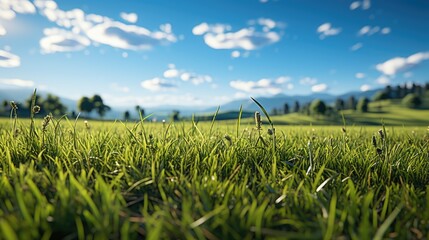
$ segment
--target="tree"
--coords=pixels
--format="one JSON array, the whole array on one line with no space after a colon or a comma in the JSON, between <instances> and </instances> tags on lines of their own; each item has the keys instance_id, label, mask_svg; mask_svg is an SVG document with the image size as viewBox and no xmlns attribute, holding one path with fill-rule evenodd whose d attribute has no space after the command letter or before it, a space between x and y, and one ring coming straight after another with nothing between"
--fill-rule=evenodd
<instances>
[{"instance_id":1,"label":"tree","mask_svg":"<svg viewBox=\"0 0 429 240\"><path fill-rule=\"evenodd\" d=\"M100 95L95 94L91 99L92 105L93 103L93 107L102 119L104 116L106 112L111 110L112 109L108 106L104 104L103 100Z\"/></svg>"},{"instance_id":2,"label":"tree","mask_svg":"<svg viewBox=\"0 0 429 240\"><path fill-rule=\"evenodd\" d=\"M326 105L323 101L319 99L316 99L312 101L310 105L310 110L312 114L320 115L324 115L326 111Z\"/></svg>"},{"instance_id":3,"label":"tree","mask_svg":"<svg viewBox=\"0 0 429 240\"><path fill-rule=\"evenodd\" d=\"M92 101L87 97L83 97L79 100L78 105L78 109L82 112L86 112L88 115L94 108Z\"/></svg>"},{"instance_id":4,"label":"tree","mask_svg":"<svg viewBox=\"0 0 429 240\"><path fill-rule=\"evenodd\" d=\"M289 112L289 106L286 102L284 105L283 112L284 114L288 114Z\"/></svg>"},{"instance_id":5,"label":"tree","mask_svg":"<svg viewBox=\"0 0 429 240\"><path fill-rule=\"evenodd\" d=\"M377 101L384 100L388 99L389 97L387 92L383 90L379 90L381 91L376 92L372 98L373 98L373 101Z\"/></svg>"},{"instance_id":6,"label":"tree","mask_svg":"<svg viewBox=\"0 0 429 240\"><path fill-rule=\"evenodd\" d=\"M130 119L130 113L128 110L124 112L124 120L127 121Z\"/></svg>"},{"instance_id":7,"label":"tree","mask_svg":"<svg viewBox=\"0 0 429 240\"><path fill-rule=\"evenodd\" d=\"M299 112L300 110L300 105L298 101L295 101L294 106L294 112Z\"/></svg>"},{"instance_id":8,"label":"tree","mask_svg":"<svg viewBox=\"0 0 429 240\"><path fill-rule=\"evenodd\" d=\"M361 112L368 112L368 107L369 99L365 97L361 97L363 98L360 98L357 104L357 110Z\"/></svg>"},{"instance_id":9,"label":"tree","mask_svg":"<svg viewBox=\"0 0 429 240\"><path fill-rule=\"evenodd\" d=\"M173 110L173 112L171 116L172 120L174 121L178 121L180 118L180 112L177 110Z\"/></svg>"},{"instance_id":10,"label":"tree","mask_svg":"<svg viewBox=\"0 0 429 240\"><path fill-rule=\"evenodd\" d=\"M417 94L409 93L402 99L401 103L405 106L409 108L418 108L422 103L422 102L421 98L416 95Z\"/></svg>"},{"instance_id":11,"label":"tree","mask_svg":"<svg viewBox=\"0 0 429 240\"><path fill-rule=\"evenodd\" d=\"M67 109L61 102L59 97L51 94L48 94L46 99L47 100L43 101L43 105L42 109L46 109L44 110L48 113L52 113L54 115L63 115L66 113Z\"/></svg>"},{"instance_id":12,"label":"tree","mask_svg":"<svg viewBox=\"0 0 429 240\"><path fill-rule=\"evenodd\" d=\"M344 100L340 99L342 98L337 98L335 102L335 109L338 111L344 110L345 109L345 105Z\"/></svg>"},{"instance_id":13,"label":"tree","mask_svg":"<svg viewBox=\"0 0 429 240\"><path fill-rule=\"evenodd\" d=\"M350 96L348 100L348 109L356 110L356 104L357 106L356 100L354 96Z\"/></svg>"}]
</instances>

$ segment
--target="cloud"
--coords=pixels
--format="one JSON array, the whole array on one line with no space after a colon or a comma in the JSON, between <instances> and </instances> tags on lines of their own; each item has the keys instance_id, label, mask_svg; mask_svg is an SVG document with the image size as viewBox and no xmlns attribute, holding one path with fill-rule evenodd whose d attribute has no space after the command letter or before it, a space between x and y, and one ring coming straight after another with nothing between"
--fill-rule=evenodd
<instances>
[{"instance_id":1,"label":"cloud","mask_svg":"<svg viewBox=\"0 0 429 240\"><path fill-rule=\"evenodd\" d=\"M72 40L75 44L77 36L82 36L79 39L87 38L95 44L99 43L122 49L133 50L146 50L161 45L167 45L177 41L176 36L172 33L172 28L170 24L165 24L160 26L160 30L151 31L143 27L121 23L104 16L92 14L87 14L80 9L73 9L69 11L64 11L58 8L57 4L53 1L49 0L35 0L34 2L40 13L50 21L55 23L59 26L69 29L76 35ZM77 42L82 43L82 41Z\"/></svg>"},{"instance_id":2,"label":"cloud","mask_svg":"<svg viewBox=\"0 0 429 240\"><path fill-rule=\"evenodd\" d=\"M332 36L337 35L341 32L341 28L333 28L331 24L332 23L325 23L321 25L317 28L317 32L321 35L319 35L320 39L323 39L329 36Z\"/></svg>"},{"instance_id":3,"label":"cloud","mask_svg":"<svg viewBox=\"0 0 429 240\"><path fill-rule=\"evenodd\" d=\"M5 28L1 25L0 26L0 36L3 36L7 34L7 32Z\"/></svg>"},{"instance_id":4,"label":"cloud","mask_svg":"<svg viewBox=\"0 0 429 240\"><path fill-rule=\"evenodd\" d=\"M212 82L212 77L208 75L199 74L185 70L178 70L174 64L170 64L168 69L163 73L164 78L174 79L180 79L181 81L188 82L188 81L195 85L199 85L203 83L208 83Z\"/></svg>"},{"instance_id":5,"label":"cloud","mask_svg":"<svg viewBox=\"0 0 429 240\"><path fill-rule=\"evenodd\" d=\"M361 91L365 92L371 90L371 86L367 84L365 84L361 86L360 89Z\"/></svg>"},{"instance_id":6,"label":"cloud","mask_svg":"<svg viewBox=\"0 0 429 240\"><path fill-rule=\"evenodd\" d=\"M250 27L243 28L235 32L231 30L231 26L224 24L209 24L204 22L196 26L192 29L193 35L203 35L205 43L210 47L216 49L233 49L254 50L278 42L281 38L280 34L277 28L281 28L281 26L271 19L265 18L261 18L249 22ZM262 28L262 30L257 30L258 28Z\"/></svg>"},{"instance_id":7,"label":"cloud","mask_svg":"<svg viewBox=\"0 0 429 240\"><path fill-rule=\"evenodd\" d=\"M362 43L357 43L353 45L350 49L352 51L356 51L364 46L363 45Z\"/></svg>"},{"instance_id":8,"label":"cloud","mask_svg":"<svg viewBox=\"0 0 429 240\"><path fill-rule=\"evenodd\" d=\"M388 85L390 82L390 78L388 76L382 75L376 79L376 82L381 85Z\"/></svg>"},{"instance_id":9,"label":"cloud","mask_svg":"<svg viewBox=\"0 0 429 240\"><path fill-rule=\"evenodd\" d=\"M147 80L141 82L141 86L146 89L152 91L159 91L172 90L176 89L176 85L170 81L168 81L168 80L156 77L156 78L151 79Z\"/></svg>"},{"instance_id":10,"label":"cloud","mask_svg":"<svg viewBox=\"0 0 429 240\"><path fill-rule=\"evenodd\" d=\"M9 52L2 50L0 50L0 67L9 68L16 67L20 66L20 60L19 56L13 54Z\"/></svg>"},{"instance_id":11,"label":"cloud","mask_svg":"<svg viewBox=\"0 0 429 240\"><path fill-rule=\"evenodd\" d=\"M0 1L0 18L7 20L11 20L15 18L16 17L16 13L25 14L32 14L36 12L36 8L35 7L30 1L26 0L2 0L4 1Z\"/></svg>"},{"instance_id":12,"label":"cloud","mask_svg":"<svg viewBox=\"0 0 429 240\"><path fill-rule=\"evenodd\" d=\"M132 25L128 25L118 22L112 21L99 24L89 29L86 33L88 37L92 40L96 42L105 44L114 47L123 49L136 50L145 50L150 49L155 46L162 45L166 45L176 41L175 35L171 33L158 31L154 32L149 31L145 28Z\"/></svg>"},{"instance_id":13,"label":"cloud","mask_svg":"<svg viewBox=\"0 0 429 240\"><path fill-rule=\"evenodd\" d=\"M300 84L305 85L312 85L316 84L318 80L316 78L306 77L299 80Z\"/></svg>"},{"instance_id":14,"label":"cloud","mask_svg":"<svg viewBox=\"0 0 429 240\"><path fill-rule=\"evenodd\" d=\"M388 60L383 63L381 63L376 65L376 69L382 73L389 76L394 75L399 72L404 71L413 67L420 64L422 62L426 60L429 60L429 52L419 52L407 57L396 57Z\"/></svg>"},{"instance_id":15,"label":"cloud","mask_svg":"<svg viewBox=\"0 0 429 240\"><path fill-rule=\"evenodd\" d=\"M0 79L0 85L6 85L10 87L32 87L34 86L34 82L33 81L18 79Z\"/></svg>"},{"instance_id":16,"label":"cloud","mask_svg":"<svg viewBox=\"0 0 429 240\"><path fill-rule=\"evenodd\" d=\"M49 28L44 30L45 36L39 41L42 51L45 53L63 52L76 51L82 50L90 45L90 40L84 36L78 35L72 32L57 28Z\"/></svg>"},{"instance_id":17,"label":"cloud","mask_svg":"<svg viewBox=\"0 0 429 240\"><path fill-rule=\"evenodd\" d=\"M231 52L231 57L234 58L239 58L241 54L239 51L235 50L236 51Z\"/></svg>"},{"instance_id":18,"label":"cloud","mask_svg":"<svg viewBox=\"0 0 429 240\"><path fill-rule=\"evenodd\" d=\"M361 1L355 1L351 3L349 8L351 9L349 10L355 10L359 8L361 8L363 10L368 10L371 6L371 1L369 0L365 0Z\"/></svg>"},{"instance_id":19,"label":"cloud","mask_svg":"<svg viewBox=\"0 0 429 240\"><path fill-rule=\"evenodd\" d=\"M365 78L365 74L363 73L357 73L356 72L355 77L359 79Z\"/></svg>"},{"instance_id":20,"label":"cloud","mask_svg":"<svg viewBox=\"0 0 429 240\"><path fill-rule=\"evenodd\" d=\"M138 19L138 15L135 13L129 13L121 12L120 15L121 18L126 21L130 23L136 23Z\"/></svg>"},{"instance_id":21,"label":"cloud","mask_svg":"<svg viewBox=\"0 0 429 240\"><path fill-rule=\"evenodd\" d=\"M293 84L283 84L289 81L289 77L280 77L275 80L268 79L264 78L257 81L245 81L239 80L231 81L230 84L231 87L241 91L243 92L255 94L268 95L273 95L281 93L283 90L283 88L291 89L293 88Z\"/></svg>"},{"instance_id":22,"label":"cloud","mask_svg":"<svg viewBox=\"0 0 429 240\"><path fill-rule=\"evenodd\" d=\"M373 26L365 25L367 26L363 26L358 32L359 37L360 36L365 36L363 35L369 36L373 35L377 33L382 33L380 34L386 35L390 33L391 31L392 30L388 27L384 27L382 28L379 26Z\"/></svg>"},{"instance_id":23,"label":"cloud","mask_svg":"<svg viewBox=\"0 0 429 240\"><path fill-rule=\"evenodd\" d=\"M313 91L311 92L323 92L327 90L328 88L327 84L321 83L323 84L317 84L312 86L311 90Z\"/></svg>"}]
</instances>

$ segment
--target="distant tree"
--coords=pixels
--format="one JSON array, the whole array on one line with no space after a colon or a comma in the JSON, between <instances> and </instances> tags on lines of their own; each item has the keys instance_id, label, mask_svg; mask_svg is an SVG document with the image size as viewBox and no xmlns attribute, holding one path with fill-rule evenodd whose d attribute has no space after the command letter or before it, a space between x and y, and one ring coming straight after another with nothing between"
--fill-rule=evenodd
<instances>
[{"instance_id":1,"label":"distant tree","mask_svg":"<svg viewBox=\"0 0 429 240\"><path fill-rule=\"evenodd\" d=\"M128 110L124 112L124 120L127 121L130 119L130 113Z\"/></svg>"},{"instance_id":2,"label":"distant tree","mask_svg":"<svg viewBox=\"0 0 429 240\"><path fill-rule=\"evenodd\" d=\"M63 115L66 113L67 109L67 107L62 104L59 97L51 94L48 94L46 98L47 99L43 101L43 105L42 109L45 109L46 113L51 113L54 115Z\"/></svg>"},{"instance_id":3,"label":"distant tree","mask_svg":"<svg viewBox=\"0 0 429 240\"><path fill-rule=\"evenodd\" d=\"M369 99L365 97L361 97L363 98L360 98L357 104L357 110L361 112L368 112L368 109Z\"/></svg>"},{"instance_id":4,"label":"distant tree","mask_svg":"<svg viewBox=\"0 0 429 240\"><path fill-rule=\"evenodd\" d=\"M300 103L297 101L294 102L294 107L293 111L295 112L299 112L300 110Z\"/></svg>"},{"instance_id":5,"label":"distant tree","mask_svg":"<svg viewBox=\"0 0 429 240\"><path fill-rule=\"evenodd\" d=\"M335 102L335 109L338 111L344 110L345 108L345 104L343 99L339 98L337 98Z\"/></svg>"},{"instance_id":6,"label":"distant tree","mask_svg":"<svg viewBox=\"0 0 429 240\"><path fill-rule=\"evenodd\" d=\"M9 107L10 105L8 101L7 100L3 100L2 104L3 108L4 113L5 112L9 111Z\"/></svg>"},{"instance_id":7,"label":"distant tree","mask_svg":"<svg viewBox=\"0 0 429 240\"><path fill-rule=\"evenodd\" d=\"M137 117L140 118L140 114L143 118L145 114L145 110L138 105L137 106L136 104L135 109L137 113Z\"/></svg>"},{"instance_id":8,"label":"distant tree","mask_svg":"<svg viewBox=\"0 0 429 240\"><path fill-rule=\"evenodd\" d=\"M356 100L354 96L350 96L348 100L348 109L355 110L356 110L356 106L357 104Z\"/></svg>"},{"instance_id":9,"label":"distant tree","mask_svg":"<svg viewBox=\"0 0 429 240\"><path fill-rule=\"evenodd\" d=\"M388 99L389 97L386 91L384 90L379 90L381 91L377 91L372 98L373 98L373 101L377 101L384 100Z\"/></svg>"},{"instance_id":10,"label":"distant tree","mask_svg":"<svg viewBox=\"0 0 429 240\"><path fill-rule=\"evenodd\" d=\"M429 89L429 83L425 83L425 90L428 91Z\"/></svg>"},{"instance_id":11,"label":"distant tree","mask_svg":"<svg viewBox=\"0 0 429 240\"><path fill-rule=\"evenodd\" d=\"M396 99L400 99L404 97L404 91L400 85L397 85L395 89L395 94L394 98Z\"/></svg>"},{"instance_id":12,"label":"distant tree","mask_svg":"<svg viewBox=\"0 0 429 240\"><path fill-rule=\"evenodd\" d=\"M391 86L389 85L387 85L384 90L385 94L386 92L387 98L385 99L392 99L393 95L393 91Z\"/></svg>"},{"instance_id":13,"label":"distant tree","mask_svg":"<svg viewBox=\"0 0 429 240\"><path fill-rule=\"evenodd\" d=\"M283 112L283 114L288 114L289 112L289 106L286 102L284 105Z\"/></svg>"},{"instance_id":14,"label":"distant tree","mask_svg":"<svg viewBox=\"0 0 429 240\"><path fill-rule=\"evenodd\" d=\"M104 117L106 112L111 110L111 108L107 105L105 105L101 96L96 94L90 100L92 103L93 107L101 118Z\"/></svg>"},{"instance_id":15,"label":"distant tree","mask_svg":"<svg viewBox=\"0 0 429 240\"><path fill-rule=\"evenodd\" d=\"M78 108L81 112L85 112L85 113L89 114L94 108L92 101L87 97L83 97L79 100L78 104Z\"/></svg>"},{"instance_id":16,"label":"distant tree","mask_svg":"<svg viewBox=\"0 0 429 240\"><path fill-rule=\"evenodd\" d=\"M401 103L405 106L409 108L418 108L422 103L422 101L420 97L415 94L411 93L409 93L402 99Z\"/></svg>"},{"instance_id":17,"label":"distant tree","mask_svg":"<svg viewBox=\"0 0 429 240\"><path fill-rule=\"evenodd\" d=\"M312 114L320 115L324 115L326 111L326 105L323 101L319 99L316 99L312 101L310 106L310 110Z\"/></svg>"},{"instance_id":18,"label":"distant tree","mask_svg":"<svg viewBox=\"0 0 429 240\"><path fill-rule=\"evenodd\" d=\"M180 112L177 110L173 110L171 117L173 121L178 121L180 118Z\"/></svg>"}]
</instances>

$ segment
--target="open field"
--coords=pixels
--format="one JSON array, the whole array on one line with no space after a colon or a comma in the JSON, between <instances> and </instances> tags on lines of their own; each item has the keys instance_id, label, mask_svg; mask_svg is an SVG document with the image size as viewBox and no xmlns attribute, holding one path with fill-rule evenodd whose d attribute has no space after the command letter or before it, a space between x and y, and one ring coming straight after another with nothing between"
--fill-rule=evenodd
<instances>
[{"instance_id":1,"label":"open field","mask_svg":"<svg viewBox=\"0 0 429 240\"><path fill-rule=\"evenodd\" d=\"M51 120L42 131L42 121L18 120L15 130L11 119L1 119L0 124L0 239L82 239L89 237L124 239L143 237L150 239L170 238L229 239L273 238L286 239L381 239L385 238L410 239L429 239L429 132L427 127L375 126L368 127L342 126L276 126L275 136L267 134L268 125L263 125L260 133L252 123L227 122L205 122L152 123L90 122L86 124L83 120Z\"/></svg>"}]
</instances>

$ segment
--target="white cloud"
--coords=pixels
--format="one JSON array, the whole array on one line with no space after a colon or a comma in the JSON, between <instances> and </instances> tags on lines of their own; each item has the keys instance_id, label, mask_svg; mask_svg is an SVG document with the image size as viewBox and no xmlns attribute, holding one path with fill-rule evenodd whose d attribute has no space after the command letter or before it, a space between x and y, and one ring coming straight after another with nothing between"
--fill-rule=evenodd
<instances>
[{"instance_id":1,"label":"white cloud","mask_svg":"<svg viewBox=\"0 0 429 240\"><path fill-rule=\"evenodd\" d=\"M355 77L359 79L365 78L365 74L363 73L357 73L356 72Z\"/></svg>"},{"instance_id":2,"label":"white cloud","mask_svg":"<svg viewBox=\"0 0 429 240\"><path fill-rule=\"evenodd\" d=\"M129 13L121 12L120 15L121 18L126 21L130 23L136 23L138 19L138 15L135 13Z\"/></svg>"},{"instance_id":3,"label":"white cloud","mask_svg":"<svg viewBox=\"0 0 429 240\"><path fill-rule=\"evenodd\" d=\"M20 66L20 60L19 56L13 54L9 52L2 50L0 50L0 67L11 68Z\"/></svg>"},{"instance_id":4,"label":"white cloud","mask_svg":"<svg viewBox=\"0 0 429 240\"><path fill-rule=\"evenodd\" d=\"M384 27L382 28L379 26L371 26L367 25L365 26L364 26L359 30L357 34L360 36L365 36L363 35L369 36L373 35L377 33L382 33L380 34L386 35L390 33L391 31L392 30L388 27Z\"/></svg>"},{"instance_id":5,"label":"white cloud","mask_svg":"<svg viewBox=\"0 0 429 240\"><path fill-rule=\"evenodd\" d=\"M320 39L323 39L329 36L332 36L337 35L341 32L341 28L333 28L331 24L332 23L325 23L321 25L317 28L317 32L321 35L319 35Z\"/></svg>"},{"instance_id":6,"label":"white cloud","mask_svg":"<svg viewBox=\"0 0 429 240\"><path fill-rule=\"evenodd\" d=\"M105 99L107 104L111 106L115 106L128 107L136 105L144 106L144 108L150 107L167 106L165 105L176 106L205 106L209 105L208 102L194 96L190 93L178 94L165 94L158 92L152 96L152 94L138 95L139 96L132 95L122 96L124 95L104 94L101 96Z\"/></svg>"},{"instance_id":7,"label":"white cloud","mask_svg":"<svg viewBox=\"0 0 429 240\"><path fill-rule=\"evenodd\" d=\"M376 65L376 69L384 74L389 76L394 75L398 72L400 72L406 70L415 66L421 63L422 61L429 60L429 52L419 52L405 58L403 57L397 57L390 59L383 63L378 64Z\"/></svg>"},{"instance_id":8,"label":"white cloud","mask_svg":"<svg viewBox=\"0 0 429 240\"><path fill-rule=\"evenodd\" d=\"M241 56L239 55L241 55L239 51L235 50L236 51L231 52L231 57L233 58L237 58Z\"/></svg>"},{"instance_id":9,"label":"white cloud","mask_svg":"<svg viewBox=\"0 0 429 240\"><path fill-rule=\"evenodd\" d=\"M155 78L147 80L141 82L141 86L146 89L152 91L157 91L172 90L176 89L176 85L170 81L160 78L156 77L158 78Z\"/></svg>"},{"instance_id":10,"label":"white cloud","mask_svg":"<svg viewBox=\"0 0 429 240\"><path fill-rule=\"evenodd\" d=\"M357 43L353 45L350 49L352 51L356 51L364 46L363 45L362 43Z\"/></svg>"},{"instance_id":11,"label":"white cloud","mask_svg":"<svg viewBox=\"0 0 429 240\"><path fill-rule=\"evenodd\" d=\"M168 68L163 74L164 78L176 79L180 79L182 81L186 82L190 82L195 85L199 85L204 83L208 83L212 82L212 77L208 75L200 74L185 70L178 70L174 64L169 64Z\"/></svg>"},{"instance_id":12,"label":"white cloud","mask_svg":"<svg viewBox=\"0 0 429 240\"><path fill-rule=\"evenodd\" d=\"M261 79L257 81L243 81L239 80L231 81L230 84L231 87L244 92L255 94L269 95L273 95L281 93L283 90L283 84L276 83L276 81L273 81L269 79ZM293 89L293 84L292 87Z\"/></svg>"},{"instance_id":13,"label":"white cloud","mask_svg":"<svg viewBox=\"0 0 429 240\"><path fill-rule=\"evenodd\" d=\"M365 92L371 90L371 86L367 84L365 84L361 86L360 89L361 91Z\"/></svg>"},{"instance_id":14,"label":"white cloud","mask_svg":"<svg viewBox=\"0 0 429 240\"><path fill-rule=\"evenodd\" d=\"M364 0L360 1L355 1L351 3L349 8L351 9L349 10L355 10L359 8L361 8L363 10L368 10L371 6L371 1L369 0Z\"/></svg>"},{"instance_id":15,"label":"white cloud","mask_svg":"<svg viewBox=\"0 0 429 240\"><path fill-rule=\"evenodd\" d=\"M103 44L118 48L130 50L143 50L150 49L159 45L166 45L177 41L176 37L172 32L171 24L165 24L160 26L160 30L155 31L151 31L143 27L133 25L129 25L115 21L107 17L93 14L87 14L80 9L73 9L69 11L64 11L58 8L57 4L53 1L49 0L35 0L35 4L41 14L51 21L62 27L69 29L75 34L92 40L94 44L102 43Z\"/></svg>"},{"instance_id":16,"label":"white cloud","mask_svg":"<svg viewBox=\"0 0 429 240\"><path fill-rule=\"evenodd\" d=\"M10 87L32 87L34 86L34 82L33 81L18 79L0 79L0 85L6 85Z\"/></svg>"},{"instance_id":17,"label":"white cloud","mask_svg":"<svg viewBox=\"0 0 429 240\"><path fill-rule=\"evenodd\" d=\"M40 41L40 45L43 52L46 53L64 52L84 50L83 49L90 45L90 40L85 37L62 29L56 28L49 28L43 30L45 35Z\"/></svg>"},{"instance_id":18,"label":"white cloud","mask_svg":"<svg viewBox=\"0 0 429 240\"><path fill-rule=\"evenodd\" d=\"M251 21L251 25L257 24L251 27L243 28L235 32L231 31L231 26L223 24L208 24L204 22L194 27L192 31L194 35L203 35L205 43L212 48L217 49L236 49L253 50L278 42L281 38L280 34L276 29L278 24L273 20L265 18L260 18L260 19ZM262 31L258 31L256 27L262 27Z\"/></svg>"},{"instance_id":19,"label":"white cloud","mask_svg":"<svg viewBox=\"0 0 429 240\"><path fill-rule=\"evenodd\" d=\"M109 21L97 25L89 29L86 33L88 37L92 40L96 42L105 44L114 47L123 49L136 50L146 50L158 45L166 45L176 41L176 38L174 34L160 31L152 32L145 28L133 25L128 25L118 22L113 21Z\"/></svg>"},{"instance_id":20,"label":"white cloud","mask_svg":"<svg viewBox=\"0 0 429 240\"><path fill-rule=\"evenodd\" d=\"M25 14L32 14L36 12L35 6L29 1L27 0L1 0L0 3L0 18L2 18L6 20L11 20L15 18L16 14L16 13Z\"/></svg>"},{"instance_id":21,"label":"white cloud","mask_svg":"<svg viewBox=\"0 0 429 240\"><path fill-rule=\"evenodd\" d=\"M312 91L313 92L323 92L327 90L328 88L327 84L322 83L322 84L313 85L311 89Z\"/></svg>"},{"instance_id":22,"label":"white cloud","mask_svg":"<svg viewBox=\"0 0 429 240\"><path fill-rule=\"evenodd\" d=\"M381 85L388 85L390 82L390 78L388 76L382 75L376 79L376 82Z\"/></svg>"},{"instance_id":23,"label":"white cloud","mask_svg":"<svg viewBox=\"0 0 429 240\"><path fill-rule=\"evenodd\" d=\"M318 80L316 78L306 77L299 80L300 84L305 85L312 85L316 84Z\"/></svg>"},{"instance_id":24,"label":"white cloud","mask_svg":"<svg viewBox=\"0 0 429 240\"><path fill-rule=\"evenodd\" d=\"M381 33L384 34L389 34L391 31L392 30L388 27L384 27L383 29L382 27Z\"/></svg>"},{"instance_id":25,"label":"white cloud","mask_svg":"<svg viewBox=\"0 0 429 240\"><path fill-rule=\"evenodd\" d=\"M7 32L5 28L1 25L0 26L0 36L3 36L7 34Z\"/></svg>"}]
</instances>

